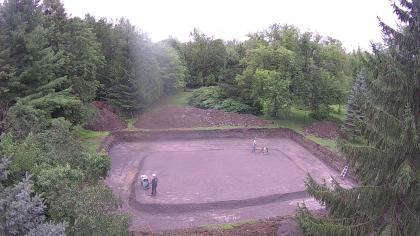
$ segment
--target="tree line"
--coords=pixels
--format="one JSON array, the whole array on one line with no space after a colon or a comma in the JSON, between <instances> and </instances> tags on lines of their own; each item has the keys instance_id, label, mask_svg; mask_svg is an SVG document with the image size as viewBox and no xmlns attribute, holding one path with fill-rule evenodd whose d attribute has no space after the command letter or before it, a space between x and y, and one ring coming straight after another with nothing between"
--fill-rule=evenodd
<instances>
[{"instance_id":1,"label":"tree line","mask_svg":"<svg viewBox=\"0 0 420 236\"><path fill-rule=\"evenodd\" d=\"M274 117L284 117L288 115L292 106L308 109L315 118L325 118L330 113L330 105L345 103L346 97L356 74L363 64L363 53L356 51L349 53L345 51L340 41L335 39L310 32L302 32L294 26L274 24L264 31L250 34L245 42L233 41L226 42L207 36L196 28L191 34L191 40L185 44L170 39L171 44L177 50L184 61L189 73L186 79L186 86L194 88L205 86L219 86L222 90L222 97L233 99L253 108L251 110L264 113Z\"/></svg>"}]
</instances>

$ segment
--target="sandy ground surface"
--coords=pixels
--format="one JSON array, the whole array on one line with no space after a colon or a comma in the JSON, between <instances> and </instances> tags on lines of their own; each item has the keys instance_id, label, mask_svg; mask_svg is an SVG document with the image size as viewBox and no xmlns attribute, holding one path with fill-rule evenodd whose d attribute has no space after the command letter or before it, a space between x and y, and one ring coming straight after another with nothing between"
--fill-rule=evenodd
<instances>
[{"instance_id":1,"label":"sandy ground surface","mask_svg":"<svg viewBox=\"0 0 420 236\"><path fill-rule=\"evenodd\" d=\"M305 202L310 209L317 209L321 207L316 201L308 197L304 189L304 179L307 172L320 181L324 179L329 180L331 176L336 177L340 174L331 169L298 144L288 139L277 138L277 139L257 139L259 147L265 146L269 147L270 154L252 153L250 148L251 140L245 139L204 139L172 141L138 142L116 143L109 152L112 158L111 170L106 182L124 201L123 209L132 214L133 218L131 229L141 231L152 231L193 227L209 224L227 223L255 219L287 215L293 214L298 203ZM155 198L140 188L138 178L140 174L149 174L157 172L159 179L158 194ZM341 182L344 186L351 187L353 183L347 182Z\"/></svg>"}]
</instances>

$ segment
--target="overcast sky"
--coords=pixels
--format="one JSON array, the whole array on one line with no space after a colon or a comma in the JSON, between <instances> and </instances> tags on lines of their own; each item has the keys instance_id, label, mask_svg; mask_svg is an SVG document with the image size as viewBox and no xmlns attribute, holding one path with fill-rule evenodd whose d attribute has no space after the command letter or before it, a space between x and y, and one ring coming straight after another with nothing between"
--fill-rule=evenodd
<instances>
[{"instance_id":1,"label":"overcast sky","mask_svg":"<svg viewBox=\"0 0 420 236\"><path fill-rule=\"evenodd\" d=\"M305 31L312 31L341 40L347 50L352 50L359 46L364 49L369 49L370 41L381 42L381 33L378 25L377 16L381 17L387 23L394 25L396 18L392 12L389 0L252 0L146 0L62 0L66 9L70 15L83 17L87 12L98 18L105 17L114 19L122 17L127 18L140 29L148 34L153 41L158 41L172 36L182 41L189 41L189 34L195 26L207 34L219 38L245 40L247 33L264 30L273 23L292 24Z\"/></svg>"}]
</instances>

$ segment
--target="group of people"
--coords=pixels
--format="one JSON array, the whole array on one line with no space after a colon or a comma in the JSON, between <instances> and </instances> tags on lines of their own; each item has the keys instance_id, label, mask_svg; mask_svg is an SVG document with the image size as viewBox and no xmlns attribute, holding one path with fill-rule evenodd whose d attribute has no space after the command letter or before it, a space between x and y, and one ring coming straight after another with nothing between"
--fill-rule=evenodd
<instances>
[{"instance_id":1,"label":"group of people","mask_svg":"<svg viewBox=\"0 0 420 236\"><path fill-rule=\"evenodd\" d=\"M257 148L257 144L256 137L253 139L252 148L252 152L255 153L256 153ZM263 146L260 150L260 152L264 154L268 154L268 148L267 146Z\"/></svg>"},{"instance_id":2,"label":"group of people","mask_svg":"<svg viewBox=\"0 0 420 236\"><path fill-rule=\"evenodd\" d=\"M257 150L257 139L256 136L252 142L252 151L254 154ZM263 154L268 154L268 148L267 146L263 146L262 148L261 146L260 152Z\"/></svg>"},{"instance_id":3,"label":"group of people","mask_svg":"<svg viewBox=\"0 0 420 236\"><path fill-rule=\"evenodd\" d=\"M151 194L152 196L156 196L157 192L156 190L157 190L158 179L156 174L154 172L152 175L152 179L151 184L152 190ZM140 177L142 185L144 190L148 190L150 187L149 179L148 179L147 175L141 175Z\"/></svg>"}]
</instances>

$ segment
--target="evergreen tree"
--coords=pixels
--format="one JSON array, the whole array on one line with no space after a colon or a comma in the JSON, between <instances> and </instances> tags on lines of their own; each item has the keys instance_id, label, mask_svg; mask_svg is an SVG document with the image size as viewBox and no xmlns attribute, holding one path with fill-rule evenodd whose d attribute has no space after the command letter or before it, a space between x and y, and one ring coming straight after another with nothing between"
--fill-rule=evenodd
<instances>
[{"instance_id":1,"label":"evergreen tree","mask_svg":"<svg viewBox=\"0 0 420 236\"><path fill-rule=\"evenodd\" d=\"M419 58L420 48L420 0L411 1L401 0L399 5L393 4L394 11L401 22L401 30L396 30L381 22L386 48L373 47L374 55L370 60L370 67L373 79L368 83L369 93L369 99L366 103L366 111L365 126L362 133L364 140L363 144L356 145L346 142L340 145L342 151L348 159L351 166L359 176L361 186L346 190L335 183L332 191L324 184L319 184L309 177L307 187L310 194L325 204L329 210L329 218L321 219L314 216L304 207L300 208L298 215L299 222L305 233L316 235L367 235L371 234L390 235L420 235L420 163L419 159L420 147L419 141L420 119L420 62Z\"/></svg>"},{"instance_id":2,"label":"evergreen tree","mask_svg":"<svg viewBox=\"0 0 420 236\"><path fill-rule=\"evenodd\" d=\"M361 135L361 126L363 122L364 117L363 106L367 98L367 87L366 82L363 75L359 73L356 78L353 87L348 96L347 111L346 117L341 128L346 137L354 140L357 136Z\"/></svg>"},{"instance_id":3,"label":"evergreen tree","mask_svg":"<svg viewBox=\"0 0 420 236\"><path fill-rule=\"evenodd\" d=\"M66 73L62 73L62 68L66 66L67 57L62 50L55 51L48 40L49 32L44 26L46 20L39 1L24 1L10 0L3 3L0 7L0 29L1 33L0 40L0 59L1 63L0 68L0 106L8 108L16 104L22 106L26 106L25 110L27 117L36 117L40 116L55 117L65 117L75 122L81 122L84 116L83 104L75 95L74 89L78 83L72 83ZM8 114L10 122L12 116L19 120L21 117L14 114ZM33 115L29 114L33 111Z\"/></svg>"},{"instance_id":4,"label":"evergreen tree","mask_svg":"<svg viewBox=\"0 0 420 236\"><path fill-rule=\"evenodd\" d=\"M56 225L45 222L43 199L38 195L32 196L32 185L28 176L14 186L4 188L0 181L0 235L41 235L38 233L47 233L45 235L60 236L65 234L65 224L60 224ZM0 162L0 180L3 181L7 180L7 170L8 160L3 158Z\"/></svg>"}]
</instances>

